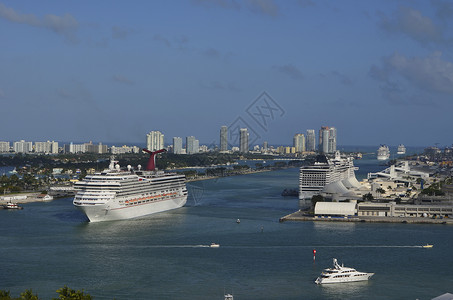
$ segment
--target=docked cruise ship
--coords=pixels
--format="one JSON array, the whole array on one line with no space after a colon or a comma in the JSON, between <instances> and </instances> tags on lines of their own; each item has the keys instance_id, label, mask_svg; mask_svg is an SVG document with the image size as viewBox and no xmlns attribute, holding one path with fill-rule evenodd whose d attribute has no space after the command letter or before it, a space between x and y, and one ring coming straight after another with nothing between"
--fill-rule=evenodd
<instances>
[{"instance_id":1,"label":"docked cruise ship","mask_svg":"<svg viewBox=\"0 0 453 300\"><path fill-rule=\"evenodd\" d=\"M334 158L330 159L323 155L318 155L313 165L303 166L300 168L299 181L299 200L310 200L315 195L323 193L342 195L346 195L350 194L349 188L361 186L360 185L355 176L355 170L358 170L354 166L352 157L341 157L339 152L337 151Z\"/></svg>"},{"instance_id":2,"label":"docked cruise ship","mask_svg":"<svg viewBox=\"0 0 453 300\"><path fill-rule=\"evenodd\" d=\"M377 159L380 160L388 160L390 157L390 151L388 146L386 145L382 145L378 148L377 155Z\"/></svg>"},{"instance_id":3,"label":"docked cruise ship","mask_svg":"<svg viewBox=\"0 0 453 300\"><path fill-rule=\"evenodd\" d=\"M397 149L397 154L401 155L406 153L406 149L404 145L402 144L400 144Z\"/></svg>"},{"instance_id":4,"label":"docked cruise ship","mask_svg":"<svg viewBox=\"0 0 453 300\"><path fill-rule=\"evenodd\" d=\"M133 170L129 165L126 170L121 170L120 166L112 159L108 169L93 175L87 175L84 180L76 183L74 187L77 192L72 203L83 211L91 222L107 221L133 218L178 208L184 206L187 200L188 194L185 183L185 175L181 175L174 173L166 173L154 170L154 154L157 152L151 152L150 163L149 163L146 171L141 170L141 165L138 166L138 170Z\"/></svg>"}]
</instances>

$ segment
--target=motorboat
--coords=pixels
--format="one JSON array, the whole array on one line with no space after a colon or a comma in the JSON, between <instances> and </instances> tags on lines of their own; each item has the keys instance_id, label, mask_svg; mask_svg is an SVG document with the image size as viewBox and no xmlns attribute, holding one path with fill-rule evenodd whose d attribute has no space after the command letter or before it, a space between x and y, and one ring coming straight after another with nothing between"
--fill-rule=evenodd
<instances>
[{"instance_id":1,"label":"motorboat","mask_svg":"<svg viewBox=\"0 0 453 300\"><path fill-rule=\"evenodd\" d=\"M348 282L365 281L374 275L374 273L368 273L357 271L356 269L348 267L340 266L336 258L333 258L333 267L325 269L321 274L315 281L316 284L342 283Z\"/></svg>"},{"instance_id":2,"label":"motorboat","mask_svg":"<svg viewBox=\"0 0 453 300\"><path fill-rule=\"evenodd\" d=\"M23 209L23 207L19 206L17 203L9 202L7 204L3 205L4 209Z\"/></svg>"},{"instance_id":3,"label":"motorboat","mask_svg":"<svg viewBox=\"0 0 453 300\"><path fill-rule=\"evenodd\" d=\"M210 248L219 248L220 246L220 245L215 243L211 243Z\"/></svg>"},{"instance_id":4,"label":"motorboat","mask_svg":"<svg viewBox=\"0 0 453 300\"><path fill-rule=\"evenodd\" d=\"M427 245L422 245L423 248L433 248L433 245L431 244L425 244Z\"/></svg>"}]
</instances>

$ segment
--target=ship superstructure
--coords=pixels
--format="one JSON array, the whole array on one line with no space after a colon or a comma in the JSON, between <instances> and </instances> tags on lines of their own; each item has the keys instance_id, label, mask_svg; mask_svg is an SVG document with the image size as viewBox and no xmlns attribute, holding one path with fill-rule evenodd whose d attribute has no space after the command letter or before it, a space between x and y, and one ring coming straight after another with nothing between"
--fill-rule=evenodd
<instances>
[{"instance_id":1,"label":"ship superstructure","mask_svg":"<svg viewBox=\"0 0 453 300\"><path fill-rule=\"evenodd\" d=\"M390 151L388 146L386 145L382 145L378 148L377 155L377 159L380 160L388 160L390 157Z\"/></svg>"},{"instance_id":2,"label":"ship superstructure","mask_svg":"<svg viewBox=\"0 0 453 300\"><path fill-rule=\"evenodd\" d=\"M127 170L121 170L120 166L112 158L109 168L99 173L92 175L87 175L83 181L75 183L74 187L77 192L72 203L84 212L91 222L125 219L133 218L169 210L181 207L186 204L188 194L185 183L185 175L181 175L174 173L166 173L162 171L149 170L143 171L139 165L137 171L128 166ZM154 154L150 159L154 160ZM149 164L154 166L154 162Z\"/></svg>"},{"instance_id":3,"label":"ship superstructure","mask_svg":"<svg viewBox=\"0 0 453 300\"><path fill-rule=\"evenodd\" d=\"M401 155L406 153L406 148L403 144L399 144L401 145L398 145L397 152L397 154Z\"/></svg>"},{"instance_id":4,"label":"ship superstructure","mask_svg":"<svg viewBox=\"0 0 453 300\"><path fill-rule=\"evenodd\" d=\"M354 166L352 157L341 157L339 152L337 151L334 158L330 159L323 155L318 155L313 165L303 166L300 168L299 181L299 199L310 199L315 195L317 195L324 191L331 193L343 194L348 193L348 188L357 187L359 184L355 176L355 170L358 169Z\"/></svg>"}]
</instances>

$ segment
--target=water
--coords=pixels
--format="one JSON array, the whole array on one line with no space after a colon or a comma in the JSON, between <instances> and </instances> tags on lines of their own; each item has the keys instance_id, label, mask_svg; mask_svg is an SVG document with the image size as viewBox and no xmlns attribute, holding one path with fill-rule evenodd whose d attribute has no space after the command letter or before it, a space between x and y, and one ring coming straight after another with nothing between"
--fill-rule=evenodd
<instances>
[{"instance_id":1,"label":"water","mask_svg":"<svg viewBox=\"0 0 453 300\"><path fill-rule=\"evenodd\" d=\"M83 289L97 299L223 299L223 292L233 292L235 300L240 299L430 299L446 292L453 293L452 255L453 241L453 227L444 225L380 224L348 223L278 222L279 218L298 209L298 199L280 197L281 189L298 186L298 169L288 169L279 171L240 176L191 183L189 189L193 195L185 208L138 219L99 223L87 223L84 215L74 208L70 198L61 199L46 203L30 203L21 211L0 211L0 254L2 258L0 277L0 289L8 289L14 296L31 287L42 299L56 298L55 290L66 285L75 289ZM317 286L313 281L324 268L331 266L333 257L338 258L339 262L362 271L376 273L369 282ZM431 250L415 247L427 243L435 244ZM219 243L221 247L216 249L207 247L212 242ZM312 249L317 249L316 263L313 262Z\"/></svg>"}]
</instances>

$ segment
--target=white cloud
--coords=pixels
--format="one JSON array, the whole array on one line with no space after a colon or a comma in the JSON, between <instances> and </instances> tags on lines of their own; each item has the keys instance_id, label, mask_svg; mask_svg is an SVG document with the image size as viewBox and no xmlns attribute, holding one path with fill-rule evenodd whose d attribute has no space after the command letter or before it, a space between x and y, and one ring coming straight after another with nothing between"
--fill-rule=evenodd
<instances>
[{"instance_id":1,"label":"white cloud","mask_svg":"<svg viewBox=\"0 0 453 300\"><path fill-rule=\"evenodd\" d=\"M123 76L119 75L115 75L111 78L116 82L117 82L129 85L133 85L134 83L133 81Z\"/></svg>"},{"instance_id":2,"label":"white cloud","mask_svg":"<svg viewBox=\"0 0 453 300\"><path fill-rule=\"evenodd\" d=\"M122 28L118 26L113 26L112 29L112 37L116 39L125 39L131 34L135 32L135 30Z\"/></svg>"},{"instance_id":3,"label":"white cloud","mask_svg":"<svg viewBox=\"0 0 453 300\"><path fill-rule=\"evenodd\" d=\"M302 73L298 68L291 64L286 64L288 65L277 66L273 66L272 69L277 70L277 71L286 75L292 78L292 79L299 80L303 79L304 77Z\"/></svg>"},{"instance_id":4,"label":"white cloud","mask_svg":"<svg viewBox=\"0 0 453 300\"><path fill-rule=\"evenodd\" d=\"M163 43L165 46L170 47L171 47L171 43L170 42L167 38L159 34L155 34L157 35L154 35L153 40Z\"/></svg>"},{"instance_id":5,"label":"white cloud","mask_svg":"<svg viewBox=\"0 0 453 300\"><path fill-rule=\"evenodd\" d=\"M409 57L396 53L388 57L383 58L380 66L373 65L370 69L369 76L382 83L380 87L384 97L393 102L412 103L416 100L421 104L420 97L421 92L430 98L437 97L451 98L453 94L453 63L442 59L442 53L435 52L426 57Z\"/></svg>"},{"instance_id":6,"label":"white cloud","mask_svg":"<svg viewBox=\"0 0 453 300\"><path fill-rule=\"evenodd\" d=\"M420 11L407 7L400 7L393 18L390 18L382 14L380 16L380 20L379 24L382 29L388 33L402 34L407 36L422 44L437 43L444 43L446 40L443 35L443 29L440 25L436 25L429 17L423 15Z\"/></svg>"},{"instance_id":7,"label":"white cloud","mask_svg":"<svg viewBox=\"0 0 453 300\"><path fill-rule=\"evenodd\" d=\"M453 63L441 59L443 54L439 52L435 52L429 56L424 58L414 57L406 57L397 53L387 59L387 63L393 70L413 84L429 91L445 93L453 95Z\"/></svg>"},{"instance_id":8,"label":"white cloud","mask_svg":"<svg viewBox=\"0 0 453 300\"><path fill-rule=\"evenodd\" d=\"M22 14L18 13L13 9L5 6L4 4L0 3L0 17L14 23L24 24L40 28L45 28L65 37L69 41L76 42L76 33L79 25L77 20L70 14L66 14L62 16L58 16L50 14L46 15L41 19L36 16L32 14Z\"/></svg>"}]
</instances>

